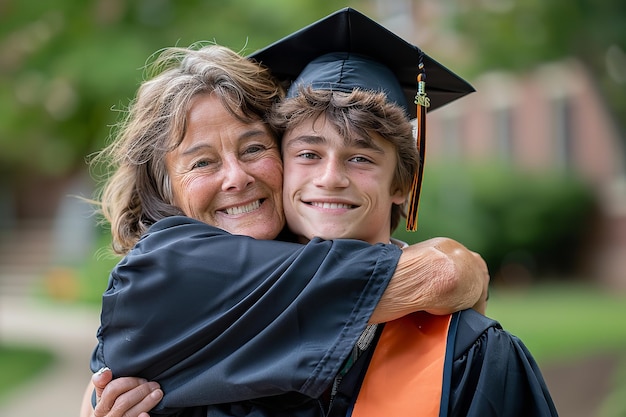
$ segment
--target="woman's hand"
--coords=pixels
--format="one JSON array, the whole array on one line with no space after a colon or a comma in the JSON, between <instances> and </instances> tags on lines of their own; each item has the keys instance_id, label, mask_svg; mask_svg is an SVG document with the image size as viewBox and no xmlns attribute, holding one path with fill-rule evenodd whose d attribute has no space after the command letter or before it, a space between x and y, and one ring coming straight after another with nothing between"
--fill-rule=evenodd
<instances>
[{"instance_id":1,"label":"woman's hand","mask_svg":"<svg viewBox=\"0 0 626 417\"><path fill-rule=\"evenodd\" d=\"M80 417L149 417L148 413L163 398L163 393L158 383L140 378L130 377L124 377L113 380L111 369L104 368L92 376L91 383L86 392ZM91 410L91 396L95 388L97 403L95 409Z\"/></svg>"}]
</instances>

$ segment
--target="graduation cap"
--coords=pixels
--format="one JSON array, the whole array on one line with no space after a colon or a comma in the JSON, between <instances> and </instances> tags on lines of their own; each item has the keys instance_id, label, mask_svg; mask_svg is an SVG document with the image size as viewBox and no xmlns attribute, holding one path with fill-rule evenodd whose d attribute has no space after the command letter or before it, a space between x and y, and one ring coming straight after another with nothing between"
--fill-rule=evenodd
<instances>
[{"instance_id":1,"label":"graduation cap","mask_svg":"<svg viewBox=\"0 0 626 417\"><path fill-rule=\"evenodd\" d=\"M433 110L475 91L471 85L424 53L416 46L406 41L363 14L351 8L344 8L281 39L248 56L269 68L274 76L289 85L288 97L296 95L300 86L309 86L316 89L350 92L356 88L385 92L388 100L396 103L405 109L409 118L417 118L418 134L417 144L422 162L413 183L407 218L407 230L417 230L417 211L422 180L425 149L425 115L427 110Z\"/></svg>"}]
</instances>

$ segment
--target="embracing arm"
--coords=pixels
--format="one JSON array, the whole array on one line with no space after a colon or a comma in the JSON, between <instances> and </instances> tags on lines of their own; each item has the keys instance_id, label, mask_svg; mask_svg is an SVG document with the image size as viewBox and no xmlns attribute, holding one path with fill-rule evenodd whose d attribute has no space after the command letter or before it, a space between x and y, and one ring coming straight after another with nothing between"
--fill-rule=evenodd
<instances>
[{"instance_id":1,"label":"embracing arm","mask_svg":"<svg viewBox=\"0 0 626 417\"><path fill-rule=\"evenodd\" d=\"M171 219L143 240L135 252L118 266L103 301L103 324L99 332L100 345L94 354L93 370L108 364L117 376L136 375L159 381L167 394L162 409L252 398L292 391L316 397L328 386L369 320L389 320L417 310L447 312L474 304L488 279L484 260L450 239L435 239L412 246L403 253L393 245L371 246L358 241L314 242L304 247L277 242L263 242L228 235L192 221Z\"/></svg>"},{"instance_id":2,"label":"embracing arm","mask_svg":"<svg viewBox=\"0 0 626 417\"><path fill-rule=\"evenodd\" d=\"M170 408L262 397L292 391L315 397L320 395L332 381L360 335L394 272L402 250L393 245L371 245L358 241L314 241L305 246L275 241L261 241L233 235L189 219L170 218L156 224L131 253L115 267L103 299L99 344L92 357L92 371L108 365L116 376L136 376L158 381L167 394L160 406L166 414Z\"/></svg>"},{"instance_id":3,"label":"embracing arm","mask_svg":"<svg viewBox=\"0 0 626 417\"><path fill-rule=\"evenodd\" d=\"M447 314L472 307L481 313L485 312L489 280L487 265L480 255L471 251L456 241L446 238L434 238L408 247L403 251L394 275L379 302L370 319L372 323L386 322L416 311L426 311L432 314Z\"/></svg>"}]
</instances>

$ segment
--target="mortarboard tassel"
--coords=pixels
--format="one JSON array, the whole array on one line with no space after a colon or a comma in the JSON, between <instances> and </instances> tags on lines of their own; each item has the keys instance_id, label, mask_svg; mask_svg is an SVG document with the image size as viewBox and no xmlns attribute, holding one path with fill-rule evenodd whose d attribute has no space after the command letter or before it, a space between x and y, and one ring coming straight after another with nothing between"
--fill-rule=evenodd
<instances>
[{"instance_id":1,"label":"mortarboard tassel","mask_svg":"<svg viewBox=\"0 0 626 417\"><path fill-rule=\"evenodd\" d=\"M420 72L417 77L418 89L415 99L415 103L417 106L417 135L416 142L420 159L418 169L414 177L411 189L408 207L406 226L407 231L417 231L417 220L424 165L425 157L426 131L426 113L427 109L430 105L430 100L426 94L424 65L420 62L419 66Z\"/></svg>"}]
</instances>

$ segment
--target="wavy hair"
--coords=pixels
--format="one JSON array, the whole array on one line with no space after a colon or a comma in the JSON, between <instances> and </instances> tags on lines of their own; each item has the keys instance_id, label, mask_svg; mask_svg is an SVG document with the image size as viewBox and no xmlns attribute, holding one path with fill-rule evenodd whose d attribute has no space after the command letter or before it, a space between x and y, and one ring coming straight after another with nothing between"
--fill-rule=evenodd
<instances>
[{"instance_id":1,"label":"wavy hair","mask_svg":"<svg viewBox=\"0 0 626 417\"><path fill-rule=\"evenodd\" d=\"M386 94L356 89L350 93L326 90L315 90L308 87L300 89L298 94L275 105L269 122L281 137L283 133L310 118L317 118L324 115L342 137L361 136L369 136L374 132L393 145L396 149L397 163L392 183L392 188L398 188L408 196L415 173L419 165L419 155L417 151L412 125L403 108L387 100ZM406 217L405 206L393 204L391 211L391 233L397 228L401 217Z\"/></svg>"},{"instance_id":2,"label":"wavy hair","mask_svg":"<svg viewBox=\"0 0 626 417\"><path fill-rule=\"evenodd\" d=\"M121 121L114 127L110 143L89 162L93 165L103 164L106 172L103 185L94 199L104 220L111 226L113 252L123 255L131 249L151 224L165 217L184 214L174 205L170 181L165 165L165 155L180 144L185 134L187 116L192 99L199 94L210 93L217 95L230 113L244 122L266 121L273 104L283 98L283 89L271 76L267 69L226 47L213 44L197 43L188 48L174 47L162 50L154 55L146 68L146 80L141 85L126 111L122 113Z\"/></svg>"}]
</instances>

